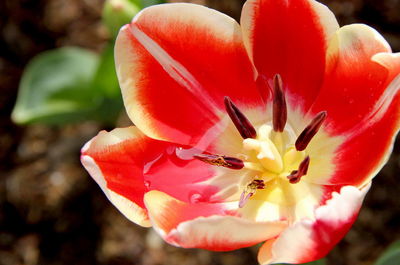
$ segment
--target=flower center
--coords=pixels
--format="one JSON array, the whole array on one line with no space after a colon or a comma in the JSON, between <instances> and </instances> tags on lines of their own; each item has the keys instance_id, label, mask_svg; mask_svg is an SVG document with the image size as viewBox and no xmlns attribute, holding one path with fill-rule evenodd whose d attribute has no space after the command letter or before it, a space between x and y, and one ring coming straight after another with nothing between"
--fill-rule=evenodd
<instances>
[{"instance_id":1,"label":"flower center","mask_svg":"<svg viewBox=\"0 0 400 265\"><path fill-rule=\"evenodd\" d=\"M249 138L243 139L243 148L246 152L246 156L250 158L244 163L244 167L250 169L257 171L262 172L261 180L268 181L272 175L280 177L285 177L298 167L305 157L305 151L297 151L291 138L286 131L282 132L274 132L272 126L264 124L258 129L258 135L256 139ZM287 138L290 143L285 143Z\"/></svg>"},{"instance_id":2,"label":"flower center","mask_svg":"<svg viewBox=\"0 0 400 265\"><path fill-rule=\"evenodd\" d=\"M257 190L263 189L271 183L280 180L289 182L292 184L298 183L302 176L306 175L310 159L303 150L300 151L296 149L295 144L296 139L294 134L287 130L280 132L275 132L272 125L264 124L258 129L257 138L247 138L243 140L243 152L246 159L243 164L244 168L254 171L254 178L245 188L242 193L239 205L242 208L249 198L254 195Z\"/></svg>"},{"instance_id":3,"label":"flower center","mask_svg":"<svg viewBox=\"0 0 400 265\"><path fill-rule=\"evenodd\" d=\"M270 183L283 180L292 184L298 183L307 173L310 162L310 158L305 151L308 145L323 123L327 115L325 111L318 113L308 126L297 137L292 129L287 123L287 107L281 78L278 74L273 77L273 95L272 124L263 124L256 130L247 118L231 100L226 96L224 100L226 110L233 123L239 132L243 139L243 154L244 160L237 158L211 154L202 154L194 155L194 158L213 165L226 167L232 169L239 170L244 168L253 172L253 179L245 187L241 195L239 203L239 207L243 207L249 199L259 190L265 189Z\"/></svg>"}]
</instances>

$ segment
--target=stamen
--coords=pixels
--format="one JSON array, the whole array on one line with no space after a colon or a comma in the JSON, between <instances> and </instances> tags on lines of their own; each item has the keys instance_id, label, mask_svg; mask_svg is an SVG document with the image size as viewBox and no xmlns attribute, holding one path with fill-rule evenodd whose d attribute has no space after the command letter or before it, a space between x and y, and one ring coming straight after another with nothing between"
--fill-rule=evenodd
<instances>
[{"instance_id":1,"label":"stamen","mask_svg":"<svg viewBox=\"0 0 400 265\"><path fill-rule=\"evenodd\" d=\"M276 74L273 79L273 127L274 131L279 132L283 132L287 121L287 109L285 97L283 89L283 85L281 77L279 74Z\"/></svg>"},{"instance_id":2,"label":"stamen","mask_svg":"<svg viewBox=\"0 0 400 265\"><path fill-rule=\"evenodd\" d=\"M302 179L300 178L304 176L307 174L310 161L310 157L308 155L300 164L298 170L296 170L292 171L290 175L287 176L287 179L288 177L290 183L293 184L297 183Z\"/></svg>"},{"instance_id":3,"label":"stamen","mask_svg":"<svg viewBox=\"0 0 400 265\"><path fill-rule=\"evenodd\" d=\"M203 162L213 165L220 166L232 169L234 169L238 170L243 168L245 163L241 160L237 158L224 156L220 155L202 154L198 154L193 156L195 158Z\"/></svg>"},{"instance_id":4,"label":"stamen","mask_svg":"<svg viewBox=\"0 0 400 265\"><path fill-rule=\"evenodd\" d=\"M224 99L224 102L226 110L229 116L233 122L235 126L241 135L244 139L249 138L256 138L257 134L255 129L251 123L237 107L231 100L227 95Z\"/></svg>"},{"instance_id":5,"label":"stamen","mask_svg":"<svg viewBox=\"0 0 400 265\"><path fill-rule=\"evenodd\" d=\"M242 193L239 202L239 208L243 208L249 199L255 194L256 190L265 188L265 184L263 180L257 179L256 179L251 182L251 183L247 185L245 189Z\"/></svg>"},{"instance_id":6,"label":"stamen","mask_svg":"<svg viewBox=\"0 0 400 265\"><path fill-rule=\"evenodd\" d=\"M325 111L320 111L315 117L308 126L304 129L295 142L296 150L301 151L305 150L309 143L318 131L323 123L327 116L327 112Z\"/></svg>"}]
</instances>

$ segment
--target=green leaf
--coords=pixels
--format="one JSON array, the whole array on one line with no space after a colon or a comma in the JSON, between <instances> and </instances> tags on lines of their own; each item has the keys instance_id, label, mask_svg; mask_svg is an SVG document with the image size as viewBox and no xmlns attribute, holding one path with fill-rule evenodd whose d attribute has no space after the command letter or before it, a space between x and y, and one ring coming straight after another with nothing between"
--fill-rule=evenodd
<instances>
[{"instance_id":1,"label":"green leaf","mask_svg":"<svg viewBox=\"0 0 400 265\"><path fill-rule=\"evenodd\" d=\"M16 123L23 124L38 122L54 124L64 123L79 118L84 118L93 107L98 105L97 98L93 96L95 93L94 89L91 85L92 79L98 65L98 55L84 49L67 47L45 52L37 56L29 63L24 72L20 83L17 101L12 114L12 118Z\"/></svg>"},{"instance_id":2,"label":"green leaf","mask_svg":"<svg viewBox=\"0 0 400 265\"><path fill-rule=\"evenodd\" d=\"M142 1L143 0L126 0L128 1L136 6L141 9L143 8Z\"/></svg>"},{"instance_id":3,"label":"green leaf","mask_svg":"<svg viewBox=\"0 0 400 265\"><path fill-rule=\"evenodd\" d=\"M326 259L321 259L313 262L307 263L305 264L309 265L326 265Z\"/></svg>"},{"instance_id":4,"label":"green leaf","mask_svg":"<svg viewBox=\"0 0 400 265\"><path fill-rule=\"evenodd\" d=\"M115 69L114 56L114 43L111 43L106 47L101 55L99 64L96 72L93 79L92 86L104 96L101 101L95 113L97 117L93 117L94 119L103 121L108 123L113 124L121 111L123 107L122 97Z\"/></svg>"},{"instance_id":5,"label":"green leaf","mask_svg":"<svg viewBox=\"0 0 400 265\"><path fill-rule=\"evenodd\" d=\"M159 0L106 0L103 9L102 16L103 22L107 27L113 37L114 37L118 34L119 30L123 25L128 24L137 13L142 9L149 6L157 4L165 3L165 1Z\"/></svg>"},{"instance_id":6,"label":"green leaf","mask_svg":"<svg viewBox=\"0 0 400 265\"><path fill-rule=\"evenodd\" d=\"M142 8L148 7L149 6L158 4L165 3L165 1L159 0L136 0L138 1L142 2L141 3Z\"/></svg>"},{"instance_id":7,"label":"green leaf","mask_svg":"<svg viewBox=\"0 0 400 265\"><path fill-rule=\"evenodd\" d=\"M319 260L307 263L302 264L304 265L326 265L326 259L321 259ZM289 264L276 264L279 265L291 265Z\"/></svg>"},{"instance_id":8,"label":"green leaf","mask_svg":"<svg viewBox=\"0 0 400 265\"><path fill-rule=\"evenodd\" d=\"M120 28L124 25L129 23L132 19L139 11L142 7L140 1L118 0L107 0L104 5L103 10L102 16L103 22L107 27L111 34L115 37L118 33Z\"/></svg>"},{"instance_id":9,"label":"green leaf","mask_svg":"<svg viewBox=\"0 0 400 265\"><path fill-rule=\"evenodd\" d=\"M380 257L375 264L376 265L398 265L400 260L400 241L397 241L391 245Z\"/></svg>"},{"instance_id":10,"label":"green leaf","mask_svg":"<svg viewBox=\"0 0 400 265\"><path fill-rule=\"evenodd\" d=\"M167 1L161 0L127 0L141 8L142 9L149 6L159 4L165 3Z\"/></svg>"},{"instance_id":11,"label":"green leaf","mask_svg":"<svg viewBox=\"0 0 400 265\"><path fill-rule=\"evenodd\" d=\"M101 90L104 95L111 98L121 97L120 89L115 69L114 56L114 43L110 43L110 44L106 46L102 53L100 57L100 61L96 72L94 76L93 84L97 89Z\"/></svg>"}]
</instances>

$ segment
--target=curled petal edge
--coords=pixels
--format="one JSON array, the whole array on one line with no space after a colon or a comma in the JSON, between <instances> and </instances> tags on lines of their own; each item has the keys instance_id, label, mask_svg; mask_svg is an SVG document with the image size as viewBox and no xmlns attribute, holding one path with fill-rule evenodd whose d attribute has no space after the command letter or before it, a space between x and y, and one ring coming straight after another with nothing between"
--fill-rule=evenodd
<instances>
[{"instance_id":1,"label":"curled petal edge","mask_svg":"<svg viewBox=\"0 0 400 265\"><path fill-rule=\"evenodd\" d=\"M315 210L315 220L305 219L296 222L285 230L275 239L270 240L264 243L259 252L258 257L260 264L266 265L274 263L284 263L299 264L317 260L325 256L342 238L348 231L356 219L363 200L371 185L371 182L360 189L353 186L345 186L341 188L340 193L334 192L331 199L327 201L325 205L321 206Z\"/></svg>"}]
</instances>

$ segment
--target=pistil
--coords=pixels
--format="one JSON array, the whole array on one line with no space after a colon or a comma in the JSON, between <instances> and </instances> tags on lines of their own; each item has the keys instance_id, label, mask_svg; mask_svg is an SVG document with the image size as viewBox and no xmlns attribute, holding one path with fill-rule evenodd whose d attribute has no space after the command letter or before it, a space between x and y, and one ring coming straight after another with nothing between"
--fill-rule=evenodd
<instances>
[{"instance_id":1,"label":"pistil","mask_svg":"<svg viewBox=\"0 0 400 265\"><path fill-rule=\"evenodd\" d=\"M265 171L267 169L273 172L278 173L282 171L283 167L283 162L281 156L279 152L272 141L268 138L262 141L254 139L244 139L243 144L244 149L251 151L255 151L256 157L259 162L264 168Z\"/></svg>"},{"instance_id":2,"label":"pistil","mask_svg":"<svg viewBox=\"0 0 400 265\"><path fill-rule=\"evenodd\" d=\"M239 202L239 208L243 208L249 199L255 194L256 190L265 188L265 184L263 180L258 179L254 179L251 183L247 185L245 189L242 193Z\"/></svg>"},{"instance_id":3,"label":"pistil","mask_svg":"<svg viewBox=\"0 0 400 265\"><path fill-rule=\"evenodd\" d=\"M224 99L224 101L225 107L228 114L235 126L243 138L243 139L250 138L256 138L257 134L255 129L248 119L245 116L237 107L227 95Z\"/></svg>"},{"instance_id":4,"label":"pistil","mask_svg":"<svg viewBox=\"0 0 400 265\"><path fill-rule=\"evenodd\" d=\"M287 109L285 97L283 89L283 85L281 77L279 74L276 74L273 79L273 128L275 132L283 132L287 121Z\"/></svg>"},{"instance_id":5,"label":"pistil","mask_svg":"<svg viewBox=\"0 0 400 265\"><path fill-rule=\"evenodd\" d=\"M325 111L320 111L314 118L311 122L302 132L297 139L295 143L296 150L301 151L305 150L308 145L320 128L327 116L327 112Z\"/></svg>"}]
</instances>

